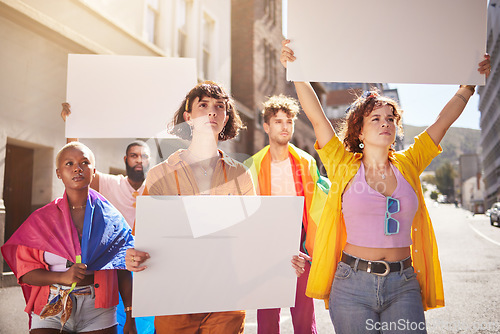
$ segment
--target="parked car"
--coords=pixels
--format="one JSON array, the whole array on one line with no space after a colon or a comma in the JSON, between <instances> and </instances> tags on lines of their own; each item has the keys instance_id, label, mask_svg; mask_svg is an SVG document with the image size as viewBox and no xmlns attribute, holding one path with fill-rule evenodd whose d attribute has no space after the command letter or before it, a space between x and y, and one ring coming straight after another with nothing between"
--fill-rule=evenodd
<instances>
[{"instance_id":1,"label":"parked car","mask_svg":"<svg viewBox=\"0 0 500 334\"><path fill-rule=\"evenodd\" d=\"M492 226L499 225L500 221L500 202L495 202L490 209L490 222Z\"/></svg>"}]
</instances>

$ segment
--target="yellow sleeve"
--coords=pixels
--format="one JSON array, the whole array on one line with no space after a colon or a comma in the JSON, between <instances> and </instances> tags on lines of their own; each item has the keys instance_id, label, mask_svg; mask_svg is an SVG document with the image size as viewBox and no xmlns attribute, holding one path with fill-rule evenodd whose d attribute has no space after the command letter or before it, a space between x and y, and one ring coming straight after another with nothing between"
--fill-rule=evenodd
<instances>
[{"instance_id":1,"label":"yellow sleeve","mask_svg":"<svg viewBox=\"0 0 500 334\"><path fill-rule=\"evenodd\" d=\"M320 149L317 140L314 146L319 155L322 162L327 172L328 177L331 179L333 175L337 172L338 168L343 166L344 164L354 156L354 154L346 150L346 149L340 139L335 135L324 147Z\"/></svg>"},{"instance_id":2,"label":"yellow sleeve","mask_svg":"<svg viewBox=\"0 0 500 334\"><path fill-rule=\"evenodd\" d=\"M403 151L397 153L405 157L410 164L415 167L419 176L423 172L436 156L442 152L442 149L440 145L436 146L426 131L424 131L419 135L415 137L414 142L410 147Z\"/></svg>"}]
</instances>

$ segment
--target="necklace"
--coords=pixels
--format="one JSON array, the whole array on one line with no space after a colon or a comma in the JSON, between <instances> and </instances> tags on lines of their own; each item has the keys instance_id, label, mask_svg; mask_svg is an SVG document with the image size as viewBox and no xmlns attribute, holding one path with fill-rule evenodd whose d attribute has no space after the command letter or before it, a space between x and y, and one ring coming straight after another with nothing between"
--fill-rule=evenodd
<instances>
[{"instance_id":1,"label":"necklace","mask_svg":"<svg viewBox=\"0 0 500 334\"><path fill-rule=\"evenodd\" d=\"M384 165L382 169L378 169L374 166L372 167L368 166L364 166L368 169L366 170L373 168L378 175L380 175L381 179L384 180L387 178L386 172L387 168L387 165Z\"/></svg>"},{"instance_id":2,"label":"necklace","mask_svg":"<svg viewBox=\"0 0 500 334\"><path fill-rule=\"evenodd\" d=\"M77 206L71 206L71 209L74 210L78 209L82 209L86 208L86 203L85 205Z\"/></svg>"},{"instance_id":3,"label":"necklace","mask_svg":"<svg viewBox=\"0 0 500 334\"><path fill-rule=\"evenodd\" d=\"M209 166L207 167L212 167L213 159L214 158L203 159L197 156L190 151L192 150L187 149L188 154L191 156L190 159L191 160L193 165L199 167L202 171L204 176L208 176L208 171L202 165L202 161L205 160L209 160ZM218 158L218 153L217 156Z\"/></svg>"},{"instance_id":4,"label":"necklace","mask_svg":"<svg viewBox=\"0 0 500 334\"><path fill-rule=\"evenodd\" d=\"M201 163L199 163L198 166L203 170L204 176L207 176L207 170L206 169L202 167Z\"/></svg>"}]
</instances>

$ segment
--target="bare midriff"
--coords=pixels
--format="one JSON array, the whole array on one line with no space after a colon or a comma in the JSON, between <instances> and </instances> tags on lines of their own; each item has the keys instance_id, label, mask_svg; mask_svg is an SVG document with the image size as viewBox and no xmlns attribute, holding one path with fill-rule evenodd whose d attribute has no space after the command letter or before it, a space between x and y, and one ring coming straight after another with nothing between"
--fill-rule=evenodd
<instances>
[{"instance_id":1,"label":"bare midriff","mask_svg":"<svg viewBox=\"0 0 500 334\"><path fill-rule=\"evenodd\" d=\"M368 260L377 261L383 260L389 262L396 262L407 258L411 254L410 247L392 248L373 248L358 246L347 243L344 249L344 252L356 257Z\"/></svg>"},{"instance_id":2,"label":"bare midriff","mask_svg":"<svg viewBox=\"0 0 500 334\"><path fill-rule=\"evenodd\" d=\"M77 286L81 286L90 285L94 284L94 274L90 274L92 275L85 275L84 279L78 283L77 282Z\"/></svg>"}]
</instances>

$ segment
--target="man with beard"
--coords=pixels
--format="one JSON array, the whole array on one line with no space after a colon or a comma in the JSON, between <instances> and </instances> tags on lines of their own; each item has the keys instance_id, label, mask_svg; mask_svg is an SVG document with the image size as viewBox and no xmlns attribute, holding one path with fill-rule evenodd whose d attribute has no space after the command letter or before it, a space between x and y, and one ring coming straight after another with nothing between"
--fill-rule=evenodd
<instances>
[{"instance_id":1,"label":"man with beard","mask_svg":"<svg viewBox=\"0 0 500 334\"><path fill-rule=\"evenodd\" d=\"M93 189L99 192L107 198L120 212L124 217L131 228L133 228L135 220L136 197L142 195L145 185L144 181L148 170L150 166L150 148L144 141L136 140L128 145L126 151L124 158L127 176L106 174L98 171L90 185ZM62 103L63 109L60 116L65 120L71 113L69 103ZM68 138L66 142L78 141L78 138Z\"/></svg>"},{"instance_id":2,"label":"man with beard","mask_svg":"<svg viewBox=\"0 0 500 334\"><path fill-rule=\"evenodd\" d=\"M299 112L299 106L296 100L283 95L270 97L264 104L262 114L264 121L263 127L269 138L269 145L244 162L251 171L259 195L292 196L304 196L304 207L300 250L309 261L313 255L313 247L316 228L321 216L322 209L326 200L329 188L329 181L320 175L314 158L290 143L294 130L294 124ZM313 300L305 295L306 286L311 263L307 262L302 274L297 280L297 284L295 306L290 309L295 333L317 333L314 312ZM276 309L262 309L257 311L258 334L280 333L280 308Z\"/></svg>"},{"instance_id":3,"label":"man with beard","mask_svg":"<svg viewBox=\"0 0 500 334\"><path fill-rule=\"evenodd\" d=\"M106 174L98 171L90 186L95 190L103 194L122 214L132 229L135 219L136 197L142 195L145 185L144 180L149 168L150 150L147 144L141 140L136 140L128 145L126 151L124 158L127 176Z\"/></svg>"}]
</instances>

